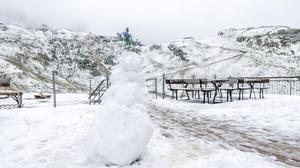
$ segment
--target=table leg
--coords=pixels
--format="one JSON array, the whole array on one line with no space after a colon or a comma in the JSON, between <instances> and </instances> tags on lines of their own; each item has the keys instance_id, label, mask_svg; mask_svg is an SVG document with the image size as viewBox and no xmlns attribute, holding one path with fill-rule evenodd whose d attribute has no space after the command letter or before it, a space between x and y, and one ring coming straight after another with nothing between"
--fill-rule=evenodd
<instances>
[{"instance_id":1,"label":"table leg","mask_svg":"<svg viewBox=\"0 0 300 168\"><path fill-rule=\"evenodd\" d=\"M186 92L188 100L190 100L190 98L187 90Z\"/></svg>"}]
</instances>

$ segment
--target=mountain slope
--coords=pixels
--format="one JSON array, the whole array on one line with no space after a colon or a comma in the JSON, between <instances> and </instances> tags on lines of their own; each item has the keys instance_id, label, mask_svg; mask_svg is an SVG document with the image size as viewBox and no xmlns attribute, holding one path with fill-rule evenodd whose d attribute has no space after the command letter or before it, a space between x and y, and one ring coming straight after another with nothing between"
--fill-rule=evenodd
<instances>
[{"instance_id":1,"label":"mountain slope","mask_svg":"<svg viewBox=\"0 0 300 168\"><path fill-rule=\"evenodd\" d=\"M211 39L200 41L190 37L178 40L165 44L155 44L138 48L129 48L134 52L138 52L143 55L145 59L144 70L148 77L160 76L165 72L168 78L182 77L189 78L193 75L197 78L211 78L216 76L219 78L225 78L231 76L287 76L300 75L300 30L282 26L270 26L265 27L238 29L230 29L219 32L217 36ZM16 26L4 24L0 23L0 76L6 75L12 77L13 84L24 91L40 92L51 91L51 70L57 70L57 82L59 91L63 92L76 91L88 88L89 80L91 78L99 81L107 71L109 72L111 67L116 64L123 51L129 49L118 38L100 36L89 33L73 32L69 30L50 28L46 26L33 30L29 30Z\"/></svg>"},{"instance_id":2,"label":"mountain slope","mask_svg":"<svg viewBox=\"0 0 300 168\"><path fill-rule=\"evenodd\" d=\"M181 69L188 69L174 74L177 76L184 77L189 77L194 74L198 77L212 77L215 75L219 77L240 76L279 76L300 75L300 29L294 29L287 27L277 26L275 27L265 27L241 29L231 29L219 32L217 37L203 41L198 41L192 38L187 38L175 41L169 44L153 45L145 49L144 52L149 61L146 70L149 74L161 75L162 73L175 72ZM174 77L173 73L170 77Z\"/></svg>"},{"instance_id":3,"label":"mountain slope","mask_svg":"<svg viewBox=\"0 0 300 168\"><path fill-rule=\"evenodd\" d=\"M114 37L109 37L99 36L88 33L73 32L65 29L55 29L44 26L41 28L33 30L27 30L16 26L0 24L0 73L5 74L11 77L14 84L20 89L28 91L48 91L51 87L51 70L57 70L57 79L58 89L61 91L71 91L87 88L89 78L99 78L109 70L116 62L118 57L124 49L124 44Z\"/></svg>"}]
</instances>

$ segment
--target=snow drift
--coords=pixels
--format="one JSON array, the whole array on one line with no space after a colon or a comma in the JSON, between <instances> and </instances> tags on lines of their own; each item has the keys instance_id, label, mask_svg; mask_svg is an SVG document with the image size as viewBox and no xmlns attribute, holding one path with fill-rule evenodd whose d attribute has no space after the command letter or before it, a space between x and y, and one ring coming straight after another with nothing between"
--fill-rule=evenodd
<instances>
[{"instance_id":1,"label":"snow drift","mask_svg":"<svg viewBox=\"0 0 300 168\"><path fill-rule=\"evenodd\" d=\"M109 165L128 165L137 160L142 156L152 135L152 125L148 117L145 113L146 109L144 102L144 80L142 70L143 59L138 54L126 53L120 57L119 63L120 64L113 68L111 79L112 85L103 98L103 103L100 107L88 141L88 157L92 160Z\"/></svg>"}]
</instances>

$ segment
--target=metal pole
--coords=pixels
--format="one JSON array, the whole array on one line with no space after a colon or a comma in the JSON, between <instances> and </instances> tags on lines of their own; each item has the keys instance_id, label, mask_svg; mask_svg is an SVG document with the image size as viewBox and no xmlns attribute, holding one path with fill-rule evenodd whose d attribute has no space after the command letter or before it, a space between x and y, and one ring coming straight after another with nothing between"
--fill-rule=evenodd
<instances>
[{"instance_id":1,"label":"metal pole","mask_svg":"<svg viewBox=\"0 0 300 168\"><path fill-rule=\"evenodd\" d=\"M91 77L89 80L89 103L91 99L91 96L90 98L92 90Z\"/></svg>"},{"instance_id":2,"label":"metal pole","mask_svg":"<svg viewBox=\"0 0 300 168\"><path fill-rule=\"evenodd\" d=\"M289 79L290 89L290 95L292 95L292 83L291 79Z\"/></svg>"},{"instance_id":3,"label":"metal pole","mask_svg":"<svg viewBox=\"0 0 300 168\"><path fill-rule=\"evenodd\" d=\"M155 78L155 88L156 100L158 95L157 86L157 78Z\"/></svg>"},{"instance_id":4,"label":"metal pole","mask_svg":"<svg viewBox=\"0 0 300 168\"><path fill-rule=\"evenodd\" d=\"M52 71L52 77L53 91L53 96L54 108L56 108L56 91L55 78L55 71Z\"/></svg>"},{"instance_id":5,"label":"metal pole","mask_svg":"<svg viewBox=\"0 0 300 168\"><path fill-rule=\"evenodd\" d=\"M89 79L89 96L91 93L92 88L91 83L91 79Z\"/></svg>"},{"instance_id":6,"label":"metal pole","mask_svg":"<svg viewBox=\"0 0 300 168\"><path fill-rule=\"evenodd\" d=\"M165 96L165 73L163 73L162 80L162 97L164 100Z\"/></svg>"},{"instance_id":7,"label":"metal pole","mask_svg":"<svg viewBox=\"0 0 300 168\"><path fill-rule=\"evenodd\" d=\"M107 88L109 88L109 72L107 70L106 75Z\"/></svg>"},{"instance_id":8,"label":"metal pole","mask_svg":"<svg viewBox=\"0 0 300 168\"><path fill-rule=\"evenodd\" d=\"M193 98L197 97L195 96L196 92L194 90L192 93L192 98ZM192 78L193 79L195 79L195 75L193 73ZM194 82L192 85L192 88L194 88Z\"/></svg>"}]
</instances>

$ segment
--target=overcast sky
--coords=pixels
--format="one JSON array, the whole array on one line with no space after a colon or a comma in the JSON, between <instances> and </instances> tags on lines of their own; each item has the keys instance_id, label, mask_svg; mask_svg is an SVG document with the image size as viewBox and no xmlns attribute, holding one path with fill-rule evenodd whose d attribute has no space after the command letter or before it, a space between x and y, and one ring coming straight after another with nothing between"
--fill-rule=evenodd
<instances>
[{"instance_id":1,"label":"overcast sky","mask_svg":"<svg viewBox=\"0 0 300 168\"><path fill-rule=\"evenodd\" d=\"M200 40L212 37L216 35L218 31L232 27L238 28L249 27L255 27L265 25L283 25L300 28L300 0L0 0L0 22L7 22L32 27L36 27L42 24L46 24L50 26L67 28L82 31L91 32L103 35L114 35L128 26L134 36L147 44L167 42L185 37L192 36Z\"/></svg>"}]
</instances>

